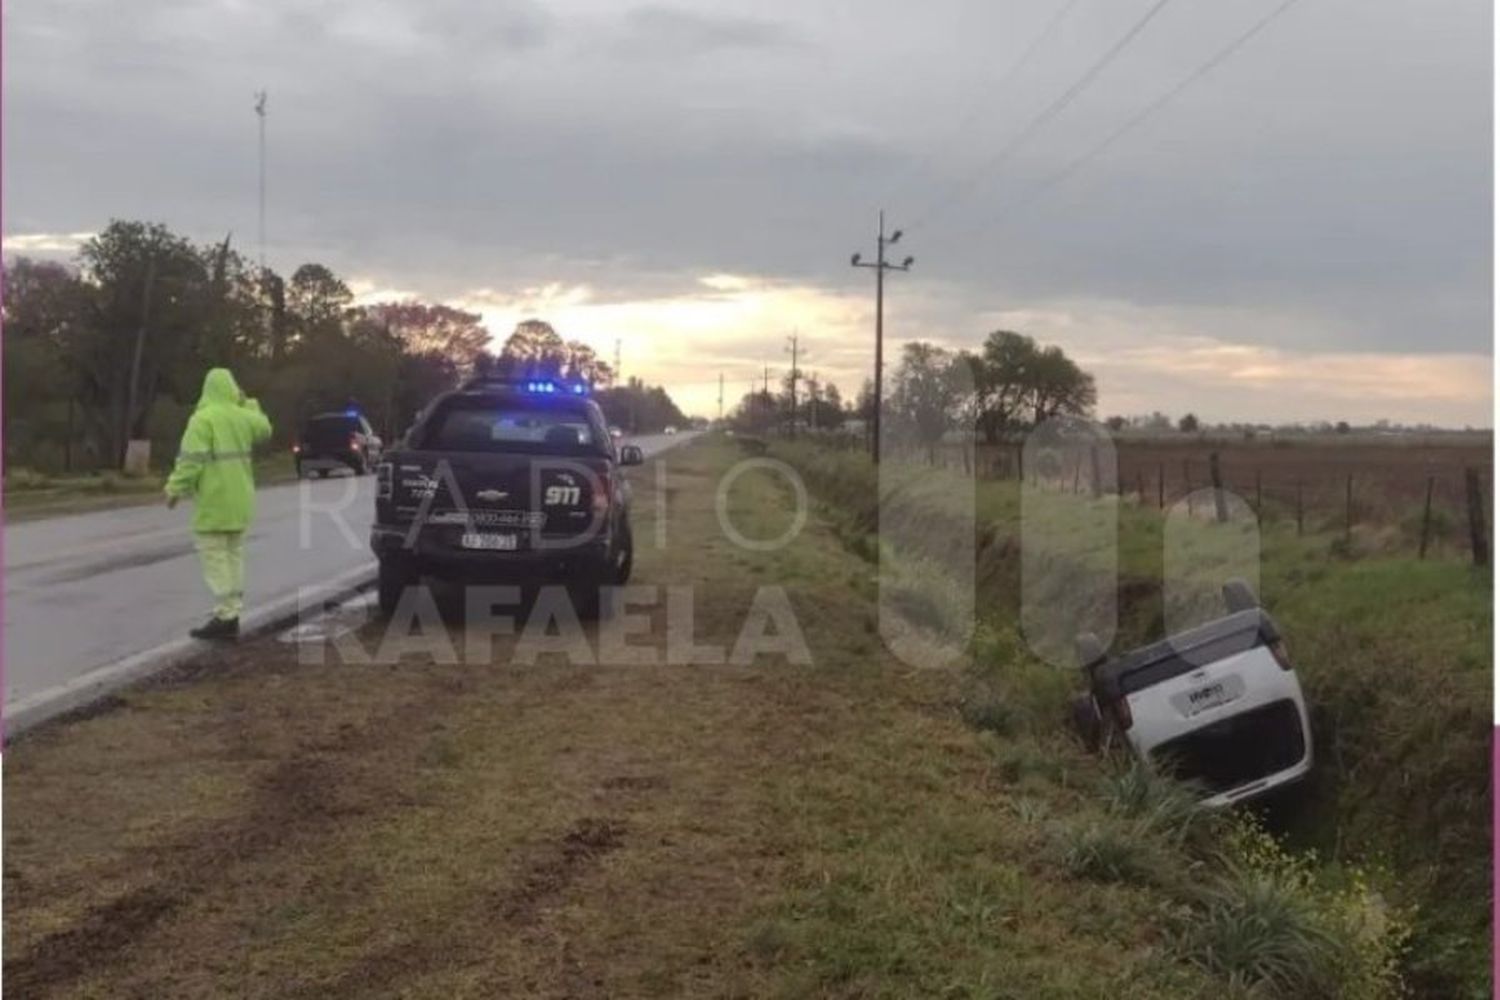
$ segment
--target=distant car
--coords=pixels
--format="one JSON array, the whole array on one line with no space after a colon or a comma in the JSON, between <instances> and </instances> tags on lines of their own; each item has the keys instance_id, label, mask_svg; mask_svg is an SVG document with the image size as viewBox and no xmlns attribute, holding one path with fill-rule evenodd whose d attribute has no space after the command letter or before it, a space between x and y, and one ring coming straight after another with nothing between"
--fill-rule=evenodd
<instances>
[{"instance_id":1,"label":"distant car","mask_svg":"<svg viewBox=\"0 0 1500 1000\"><path fill-rule=\"evenodd\" d=\"M324 476L335 470L348 468L357 476L372 472L383 454L383 443L363 415L354 410L315 415L304 422L293 448L298 476Z\"/></svg>"},{"instance_id":2,"label":"distant car","mask_svg":"<svg viewBox=\"0 0 1500 1000\"><path fill-rule=\"evenodd\" d=\"M664 428L664 434L669 435L673 435L677 434L677 429L674 425L669 425Z\"/></svg>"},{"instance_id":3,"label":"distant car","mask_svg":"<svg viewBox=\"0 0 1500 1000\"><path fill-rule=\"evenodd\" d=\"M1312 768L1313 747L1307 706L1294 668L1276 623L1260 606L1251 588L1242 581L1231 581L1222 588L1229 614L1114 658L1106 657L1098 640L1089 633L1078 637L1079 659L1089 690L1073 701L1073 721L1084 743L1094 750L1118 737L1124 740L1139 759L1200 787L1205 806L1220 807L1255 798L1305 778Z\"/></svg>"},{"instance_id":4,"label":"distant car","mask_svg":"<svg viewBox=\"0 0 1500 1000\"><path fill-rule=\"evenodd\" d=\"M611 438L617 441L623 438L623 432L621 428L615 425L610 425L608 429Z\"/></svg>"},{"instance_id":5,"label":"distant car","mask_svg":"<svg viewBox=\"0 0 1500 1000\"><path fill-rule=\"evenodd\" d=\"M631 488L622 468L643 463L641 448L613 442L598 404L587 395L587 387L542 380L510 380L480 377L436 398L378 468L371 546L378 560L378 607L387 616L396 609L402 593L425 575L453 581L528 585L555 582L569 587L580 616L591 617L600 611L600 587L626 584L632 571Z\"/></svg>"}]
</instances>

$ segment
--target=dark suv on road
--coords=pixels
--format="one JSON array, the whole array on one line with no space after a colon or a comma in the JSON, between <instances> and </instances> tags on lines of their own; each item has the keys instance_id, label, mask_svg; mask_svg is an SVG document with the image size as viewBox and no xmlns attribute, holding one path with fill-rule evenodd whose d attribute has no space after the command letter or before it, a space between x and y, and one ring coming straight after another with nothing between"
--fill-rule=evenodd
<instances>
[{"instance_id":1,"label":"dark suv on road","mask_svg":"<svg viewBox=\"0 0 1500 1000\"><path fill-rule=\"evenodd\" d=\"M363 415L356 410L318 414L305 421L293 449L298 478L308 475L325 476L331 471L348 468L356 475L363 475L373 470L381 458L383 443Z\"/></svg>"},{"instance_id":2,"label":"dark suv on road","mask_svg":"<svg viewBox=\"0 0 1500 1000\"><path fill-rule=\"evenodd\" d=\"M370 544L379 561L378 605L387 616L394 610L404 589L425 575L465 582L532 583L557 582L569 585L580 615L597 615L600 586L626 583L633 563L629 483L620 469L644 461L639 446L615 444L599 407L581 386L560 381L476 379L431 401L402 440L377 467L376 514Z\"/></svg>"}]
</instances>

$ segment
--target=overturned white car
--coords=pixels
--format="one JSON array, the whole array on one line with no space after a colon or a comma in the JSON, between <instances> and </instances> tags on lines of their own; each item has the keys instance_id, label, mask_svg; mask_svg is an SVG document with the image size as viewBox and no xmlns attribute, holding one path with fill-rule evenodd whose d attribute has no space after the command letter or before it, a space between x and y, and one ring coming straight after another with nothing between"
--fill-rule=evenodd
<instances>
[{"instance_id":1,"label":"overturned white car","mask_svg":"<svg viewBox=\"0 0 1500 1000\"><path fill-rule=\"evenodd\" d=\"M1314 758L1308 712L1300 684L1275 621L1260 607L1251 588L1242 581L1230 581L1223 589L1228 615L1116 657L1108 657L1092 634L1078 636L1079 661L1089 690L1073 700L1073 721L1086 745L1095 750L1122 739L1141 760L1203 789L1205 806L1224 806L1259 796L1307 776Z\"/></svg>"}]
</instances>

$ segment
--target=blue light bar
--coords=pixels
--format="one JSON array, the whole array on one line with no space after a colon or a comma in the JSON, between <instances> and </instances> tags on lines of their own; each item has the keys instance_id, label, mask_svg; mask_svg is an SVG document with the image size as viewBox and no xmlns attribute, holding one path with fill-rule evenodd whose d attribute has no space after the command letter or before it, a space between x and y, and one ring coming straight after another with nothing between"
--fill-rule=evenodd
<instances>
[{"instance_id":1,"label":"blue light bar","mask_svg":"<svg viewBox=\"0 0 1500 1000\"><path fill-rule=\"evenodd\" d=\"M588 386L584 383L578 383L560 386L555 382L548 380L532 380L525 383L524 388L528 393L545 394L555 394L566 391L570 391L575 395L581 396L588 394Z\"/></svg>"}]
</instances>

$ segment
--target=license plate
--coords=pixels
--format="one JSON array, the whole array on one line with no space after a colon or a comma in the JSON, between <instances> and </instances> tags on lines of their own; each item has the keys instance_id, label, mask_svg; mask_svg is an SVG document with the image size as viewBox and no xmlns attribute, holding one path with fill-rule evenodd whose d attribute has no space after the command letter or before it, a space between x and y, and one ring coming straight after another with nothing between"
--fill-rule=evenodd
<instances>
[{"instance_id":1,"label":"license plate","mask_svg":"<svg viewBox=\"0 0 1500 1000\"><path fill-rule=\"evenodd\" d=\"M1245 692L1244 680L1238 674L1231 674L1216 680L1174 695L1170 699L1175 709L1182 715L1190 718L1205 711L1230 703L1242 697Z\"/></svg>"},{"instance_id":2,"label":"license plate","mask_svg":"<svg viewBox=\"0 0 1500 1000\"><path fill-rule=\"evenodd\" d=\"M460 540L461 547L467 549L511 551L518 549L518 536L514 534L484 533L464 533Z\"/></svg>"}]
</instances>

